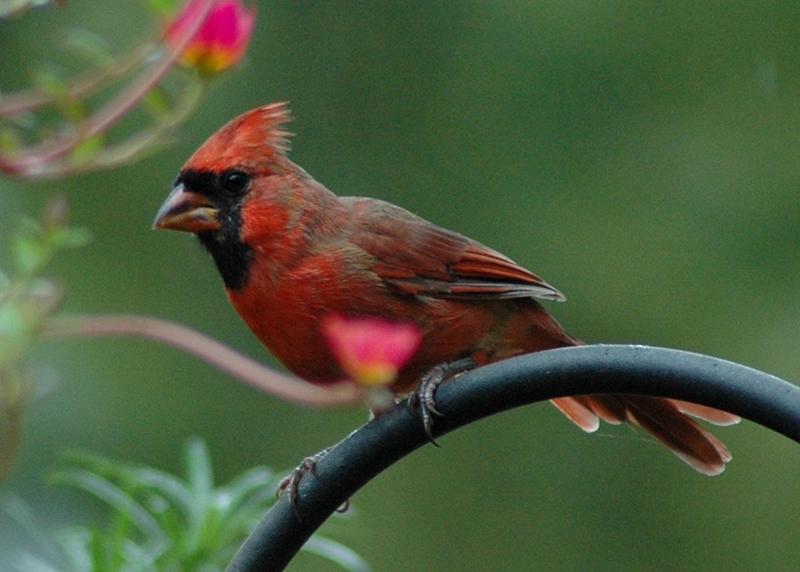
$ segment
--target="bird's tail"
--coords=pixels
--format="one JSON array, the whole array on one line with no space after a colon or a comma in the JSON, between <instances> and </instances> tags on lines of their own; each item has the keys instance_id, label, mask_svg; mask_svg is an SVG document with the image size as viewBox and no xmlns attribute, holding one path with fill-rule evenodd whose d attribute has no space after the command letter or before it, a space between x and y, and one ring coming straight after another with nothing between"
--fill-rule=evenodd
<instances>
[{"instance_id":1,"label":"bird's tail","mask_svg":"<svg viewBox=\"0 0 800 572\"><path fill-rule=\"evenodd\" d=\"M613 424L630 423L640 426L693 468L701 473L712 476L724 471L726 463L731 460L731 453L720 440L697 423L692 417L722 426L739 423L740 417L705 406L671 399L629 395L590 395L555 399L551 402L573 422L586 432L593 432L598 429L600 419ZM575 346L582 343L575 339Z\"/></svg>"}]
</instances>

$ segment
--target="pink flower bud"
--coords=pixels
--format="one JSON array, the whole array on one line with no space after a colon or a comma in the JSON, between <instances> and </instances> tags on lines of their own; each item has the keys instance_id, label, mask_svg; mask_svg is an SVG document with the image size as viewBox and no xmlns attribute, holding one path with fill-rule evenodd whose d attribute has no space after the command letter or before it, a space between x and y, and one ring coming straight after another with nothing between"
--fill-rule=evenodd
<instances>
[{"instance_id":1,"label":"pink flower bud","mask_svg":"<svg viewBox=\"0 0 800 572\"><path fill-rule=\"evenodd\" d=\"M214 74L235 65L242 57L248 45L255 23L255 10L250 10L239 0L217 0L214 4L201 27L181 55L181 63L196 68L205 74ZM173 47L186 31L187 25L191 23L203 5L203 0L188 0L178 14L168 23L164 33L165 42Z\"/></svg>"}]
</instances>

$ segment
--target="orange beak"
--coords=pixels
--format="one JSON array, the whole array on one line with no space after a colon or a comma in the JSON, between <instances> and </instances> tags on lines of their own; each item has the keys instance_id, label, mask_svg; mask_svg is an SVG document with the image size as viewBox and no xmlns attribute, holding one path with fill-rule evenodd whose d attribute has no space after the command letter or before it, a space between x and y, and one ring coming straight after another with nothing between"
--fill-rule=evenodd
<instances>
[{"instance_id":1,"label":"orange beak","mask_svg":"<svg viewBox=\"0 0 800 572\"><path fill-rule=\"evenodd\" d=\"M205 196L188 190L181 183L176 185L159 210L153 224L154 228L170 229L193 233L209 230L215 230L220 227L217 218L218 210Z\"/></svg>"}]
</instances>

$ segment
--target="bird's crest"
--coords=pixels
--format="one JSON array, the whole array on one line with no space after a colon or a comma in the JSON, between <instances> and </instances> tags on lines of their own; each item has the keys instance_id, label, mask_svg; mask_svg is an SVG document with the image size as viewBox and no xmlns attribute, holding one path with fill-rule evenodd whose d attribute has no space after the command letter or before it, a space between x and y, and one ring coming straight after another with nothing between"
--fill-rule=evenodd
<instances>
[{"instance_id":1,"label":"bird's crest","mask_svg":"<svg viewBox=\"0 0 800 572\"><path fill-rule=\"evenodd\" d=\"M238 121L237 130L263 137L261 143L265 143L276 150L285 153L289 148L289 138L292 134L281 126L293 119L287 102L279 102L265 105L249 111L241 115L233 121Z\"/></svg>"},{"instance_id":2,"label":"bird's crest","mask_svg":"<svg viewBox=\"0 0 800 572\"><path fill-rule=\"evenodd\" d=\"M268 104L248 111L231 120L210 137L192 156L185 166L197 169L212 169L217 165L229 165L243 162L278 161L284 157L289 148L289 138L292 134L281 126L292 119L287 102Z\"/></svg>"}]
</instances>

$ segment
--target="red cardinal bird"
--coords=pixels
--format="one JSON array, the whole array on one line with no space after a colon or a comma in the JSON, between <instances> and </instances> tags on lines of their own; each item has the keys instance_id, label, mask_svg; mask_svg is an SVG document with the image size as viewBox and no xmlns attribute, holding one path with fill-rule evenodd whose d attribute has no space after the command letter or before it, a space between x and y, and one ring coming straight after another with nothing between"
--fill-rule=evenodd
<instances>
[{"instance_id":1,"label":"red cardinal bird","mask_svg":"<svg viewBox=\"0 0 800 572\"><path fill-rule=\"evenodd\" d=\"M392 388L398 394L408 393L433 367L453 363L473 367L524 353L582 344L562 328L534 298L561 301L565 297L548 283L503 255L467 237L435 225L399 207L377 199L336 196L287 157L288 134L281 126L291 119L285 104L272 104L249 111L226 124L192 155L180 172L154 223L156 227L195 233L215 261L231 303L258 338L290 371L316 385L341 380L343 375L320 330L321 318L333 313L349 316L378 316L388 320L416 323L424 336L419 350L402 370ZM585 431L596 431L600 418L615 424L628 422L640 425L695 469L707 475L718 475L732 457L723 443L684 414L688 414L722 425L736 422L738 417L705 407L673 400L625 395L606 395L556 399L553 404Z\"/></svg>"}]
</instances>

